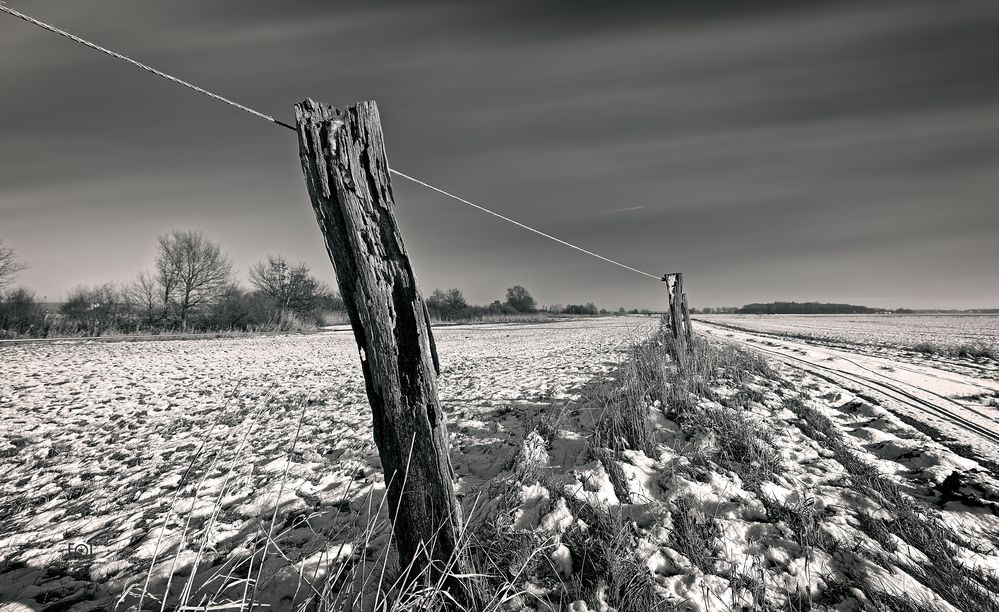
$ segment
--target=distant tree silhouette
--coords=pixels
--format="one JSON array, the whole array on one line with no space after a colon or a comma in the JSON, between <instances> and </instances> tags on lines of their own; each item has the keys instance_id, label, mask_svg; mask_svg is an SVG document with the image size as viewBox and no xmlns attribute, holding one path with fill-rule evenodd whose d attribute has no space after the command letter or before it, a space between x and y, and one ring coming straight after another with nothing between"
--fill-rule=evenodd
<instances>
[{"instance_id":1,"label":"distant tree silhouette","mask_svg":"<svg viewBox=\"0 0 999 612\"><path fill-rule=\"evenodd\" d=\"M561 311L566 314L589 315L595 315L599 313L597 307L591 302L584 305L569 304Z\"/></svg>"},{"instance_id":2,"label":"distant tree silhouette","mask_svg":"<svg viewBox=\"0 0 999 612\"><path fill-rule=\"evenodd\" d=\"M156 277L163 300L164 318L175 310L182 329L186 329L192 312L213 302L229 289L233 278L232 263L218 244L208 239L203 233L194 231L174 231L158 238L155 263Z\"/></svg>"},{"instance_id":3,"label":"distant tree silhouette","mask_svg":"<svg viewBox=\"0 0 999 612\"><path fill-rule=\"evenodd\" d=\"M295 320L275 320L278 308L274 298L260 291L244 291L236 285L231 285L207 310L207 327L218 329L291 329L302 322Z\"/></svg>"},{"instance_id":4,"label":"distant tree silhouette","mask_svg":"<svg viewBox=\"0 0 999 612\"><path fill-rule=\"evenodd\" d=\"M0 302L0 329L15 335L45 336L46 332L45 312L37 300L33 292L22 287L13 290L6 294Z\"/></svg>"},{"instance_id":5,"label":"distant tree silhouette","mask_svg":"<svg viewBox=\"0 0 999 612\"><path fill-rule=\"evenodd\" d=\"M69 293L67 299L60 307L59 311L74 328L72 331L98 337L110 330L125 328L131 310L129 297L126 291L112 283L94 287L78 287Z\"/></svg>"},{"instance_id":6,"label":"distant tree silhouette","mask_svg":"<svg viewBox=\"0 0 999 612\"><path fill-rule=\"evenodd\" d=\"M260 262L250 268L250 282L257 290L273 299L278 309L278 318L284 318L288 312L304 317L311 316L321 307L324 294L329 291L315 278L310 273L308 266L303 263L291 264L283 256L267 255L267 262Z\"/></svg>"},{"instance_id":7,"label":"distant tree silhouette","mask_svg":"<svg viewBox=\"0 0 999 612\"><path fill-rule=\"evenodd\" d=\"M436 288L429 297L425 301L429 312L436 318L444 320L450 320L468 315L470 308L461 291L455 287L444 291Z\"/></svg>"},{"instance_id":8,"label":"distant tree silhouette","mask_svg":"<svg viewBox=\"0 0 999 612\"><path fill-rule=\"evenodd\" d=\"M516 285L507 289L506 296L506 304L515 310L522 313L533 312L536 307L536 302L527 289L520 285Z\"/></svg>"},{"instance_id":9,"label":"distant tree silhouette","mask_svg":"<svg viewBox=\"0 0 999 612\"><path fill-rule=\"evenodd\" d=\"M139 274L126 288L129 299L135 310L141 325L148 328L153 327L159 320L158 314L161 304L157 279L147 271Z\"/></svg>"}]
</instances>

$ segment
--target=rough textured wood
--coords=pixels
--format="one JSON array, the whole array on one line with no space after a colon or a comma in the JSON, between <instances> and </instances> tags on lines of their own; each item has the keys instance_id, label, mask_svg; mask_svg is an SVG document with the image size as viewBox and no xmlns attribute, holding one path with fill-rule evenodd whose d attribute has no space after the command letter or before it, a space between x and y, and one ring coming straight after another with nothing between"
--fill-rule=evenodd
<instances>
[{"instance_id":1,"label":"rough textured wood","mask_svg":"<svg viewBox=\"0 0 999 612\"><path fill-rule=\"evenodd\" d=\"M675 356L680 367L685 367L687 351L692 347L692 333L689 320L689 314L686 303L686 297L683 291L683 273L669 273L661 277L666 286L669 310L664 316L664 320L668 322L668 326L675 345Z\"/></svg>"},{"instance_id":2,"label":"rough textured wood","mask_svg":"<svg viewBox=\"0 0 999 612\"><path fill-rule=\"evenodd\" d=\"M667 310L663 313L661 323L667 330L672 331L673 327L672 320L672 284L673 280L671 274L665 274L661 280L665 286L667 301Z\"/></svg>"},{"instance_id":3,"label":"rough textured wood","mask_svg":"<svg viewBox=\"0 0 999 612\"><path fill-rule=\"evenodd\" d=\"M343 110L307 100L295 106L300 153L307 186L347 310L359 350L367 394L373 413L374 435L388 488L389 507L402 568L412 560L417 571L428 567L431 560L448 562L457 546L462 528L462 512L455 495L446 421L438 399L436 376L439 368L426 309L394 215L394 200L376 103L362 102ZM465 571L463 560L451 569L457 572Z\"/></svg>"},{"instance_id":4,"label":"rough textured wood","mask_svg":"<svg viewBox=\"0 0 999 612\"><path fill-rule=\"evenodd\" d=\"M664 281L666 282L669 305L669 319L670 327L674 341L683 342L684 338L683 333L682 302L682 283L683 273L671 273L664 276Z\"/></svg>"},{"instance_id":5,"label":"rough textured wood","mask_svg":"<svg viewBox=\"0 0 999 612\"><path fill-rule=\"evenodd\" d=\"M684 322L684 328L686 340L689 348L693 343L692 328L688 305L686 294L682 293L682 311Z\"/></svg>"}]
</instances>

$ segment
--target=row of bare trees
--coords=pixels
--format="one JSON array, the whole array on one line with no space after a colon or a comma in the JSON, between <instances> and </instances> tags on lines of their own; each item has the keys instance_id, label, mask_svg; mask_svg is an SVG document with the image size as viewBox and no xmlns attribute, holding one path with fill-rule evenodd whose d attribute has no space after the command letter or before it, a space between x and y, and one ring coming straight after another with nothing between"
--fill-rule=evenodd
<instances>
[{"instance_id":1,"label":"row of bare trees","mask_svg":"<svg viewBox=\"0 0 999 612\"><path fill-rule=\"evenodd\" d=\"M570 315L588 315L607 314L607 310L600 310L591 302L584 305L570 304L563 307L561 304L546 306L539 310L536 301L527 289L520 285L516 285L507 289L505 301L496 300L485 306L469 304L459 289L453 288L445 290L435 289L425 301L428 310L433 319L439 321L453 321L476 320L495 316L540 313L547 315L565 314Z\"/></svg>"},{"instance_id":2,"label":"row of bare trees","mask_svg":"<svg viewBox=\"0 0 999 612\"><path fill-rule=\"evenodd\" d=\"M218 244L200 232L178 230L158 237L152 270L141 272L132 283L76 287L57 309L38 302L31 291L23 288L5 291L25 267L10 247L0 246L0 335L28 335L37 336L71 334L100 335L112 332L187 331L249 329L291 329L312 327L330 319L330 314L342 310L342 302L327 286L311 275L306 264L288 262L283 256L270 255L250 268L251 290L244 290L236 281L233 263Z\"/></svg>"}]
</instances>

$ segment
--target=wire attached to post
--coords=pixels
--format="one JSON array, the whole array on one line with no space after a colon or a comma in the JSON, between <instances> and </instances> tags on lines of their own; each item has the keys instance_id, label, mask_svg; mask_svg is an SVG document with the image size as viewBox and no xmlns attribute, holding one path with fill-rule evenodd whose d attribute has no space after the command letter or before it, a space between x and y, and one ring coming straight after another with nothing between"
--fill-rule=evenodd
<instances>
[{"instance_id":1,"label":"wire attached to post","mask_svg":"<svg viewBox=\"0 0 999 612\"><path fill-rule=\"evenodd\" d=\"M294 131L296 127L224 97L206 90L193 84L156 69L118 53L83 39L49 24L42 22L0 3L0 10L20 19L114 58L122 61L155 75L205 95L211 98L253 115Z\"/></svg>"},{"instance_id":2,"label":"wire attached to post","mask_svg":"<svg viewBox=\"0 0 999 612\"><path fill-rule=\"evenodd\" d=\"M576 250L627 270L652 278L659 281L660 277L626 265L583 248L536 229L460 197L394 169L389 168L390 172L401 177L453 199L539 235Z\"/></svg>"},{"instance_id":3,"label":"wire attached to post","mask_svg":"<svg viewBox=\"0 0 999 612\"><path fill-rule=\"evenodd\" d=\"M31 24L136 67L154 75L207 96L213 99L275 124L296 132L296 127L287 123L236 102L111 50L81 38L47 23L40 21L7 6L0 1L0 12L4 12ZM472 207L565 246L627 270L660 281L660 277L627 265L558 238L455 195L435 186L391 168L389 172L452 199Z\"/></svg>"}]
</instances>

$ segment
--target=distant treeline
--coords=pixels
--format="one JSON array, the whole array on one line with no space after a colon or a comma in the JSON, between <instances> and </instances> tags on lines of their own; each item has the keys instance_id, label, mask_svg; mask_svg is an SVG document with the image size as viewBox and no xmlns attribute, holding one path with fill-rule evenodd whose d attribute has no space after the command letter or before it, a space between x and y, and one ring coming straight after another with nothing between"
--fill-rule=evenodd
<instances>
[{"instance_id":1,"label":"distant treeline","mask_svg":"<svg viewBox=\"0 0 999 612\"><path fill-rule=\"evenodd\" d=\"M863 306L846 304L811 302L800 303L794 302L773 302L769 303L756 303L748 304L738 309L737 313L742 314L865 314L882 313L888 311L881 309L874 309Z\"/></svg>"},{"instance_id":2,"label":"distant treeline","mask_svg":"<svg viewBox=\"0 0 999 612\"><path fill-rule=\"evenodd\" d=\"M250 289L238 285L232 261L217 243L197 231L174 231L158 238L152 268L139 274L132 282L75 287L62 303L45 302L27 287L11 287L19 272L26 268L12 249L0 243L0 338L80 336L236 331L293 331L315 329L324 325L347 322L343 301L332 289L314 277L305 264L289 262L284 256L272 255L250 267ZM608 314L590 302L585 304L553 305L539 309L533 296L520 284L508 288L504 299L482 306L469 304L458 289L436 290L425 299L431 318L439 322L544 318L559 315L587 315Z\"/></svg>"},{"instance_id":3,"label":"distant treeline","mask_svg":"<svg viewBox=\"0 0 999 612\"><path fill-rule=\"evenodd\" d=\"M592 302L584 304L552 305L539 308L535 300L528 290L522 286L516 285L507 289L504 301L496 300L487 305L474 305L467 302L460 289L454 288L445 290L435 289L425 300L429 312L433 321L450 322L484 320L496 317L516 315L590 315L609 314L606 310L600 309Z\"/></svg>"},{"instance_id":4,"label":"distant treeline","mask_svg":"<svg viewBox=\"0 0 999 612\"><path fill-rule=\"evenodd\" d=\"M236 280L232 261L218 244L197 231L174 231L158 238L152 268L142 272L131 282L75 287L64 302L56 304L39 301L33 291L26 287L9 288L25 264L17 260L13 250L0 244L0 337L100 336L118 334L142 334L172 332L303 330L345 320L342 301L336 293L313 276L306 264L289 262L281 255L270 255L250 268L250 288L241 287Z\"/></svg>"},{"instance_id":5,"label":"distant treeline","mask_svg":"<svg viewBox=\"0 0 999 612\"><path fill-rule=\"evenodd\" d=\"M793 302L773 302L769 303L755 303L746 305L740 308L718 308L713 311L719 313L728 312L742 314L896 314L900 315L907 314L999 314L999 309L969 309L963 310L949 309L911 309L905 308L887 309L845 304L810 302L801 303ZM711 308L705 308L700 312L707 313L713 312Z\"/></svg>"}]
</instances>

